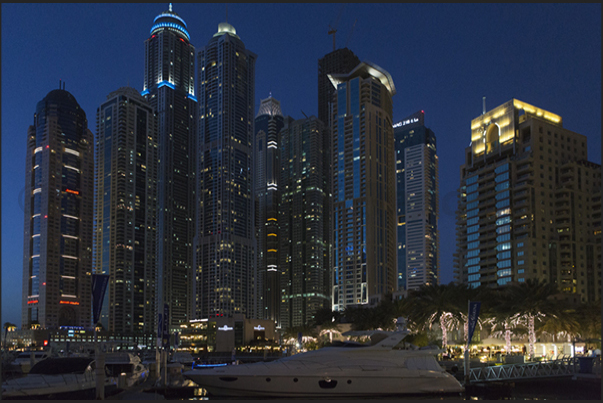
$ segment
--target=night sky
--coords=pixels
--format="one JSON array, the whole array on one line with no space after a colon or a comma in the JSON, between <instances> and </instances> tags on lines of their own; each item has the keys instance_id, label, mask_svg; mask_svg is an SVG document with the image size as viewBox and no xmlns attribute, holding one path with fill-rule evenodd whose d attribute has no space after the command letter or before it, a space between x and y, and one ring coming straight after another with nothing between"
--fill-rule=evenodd
<instances>
[{"instance_id":1,"label":"night sky","mask_svg":"<svg viewBox=\"0 0 603 403\"><path fill-rule=\"evenodd\" d=\"M239 4L204 4L174 3L173 10L186 21L193 45L198 49L206 45L217 29L219 23L228 20L249 50L257 54L255 108L270 94L281 103L283 113L297 119L317 114L317 60L333 50L332 36L327 34L330 26L337 28L336 48L347 46L360 58L380 66L391 74L396 88L393 113L395 122L424 109L426 126L435 131L440 167L440 238L441 284L453 281L453 254L455 250L455 223L456 195L465 148L470 144L470 122L482 113L482 96L490 110L514 98L562 116L564 128L588 136L588 160L601 164L601 4L343 4ZM168 3L116 4L2 4L2 94L2 322L21 323L23 227L24 223L23 198L27 128L32 124L36 104L63 81L85 111L92 131L96 134L96 110L110 92L127 85L142 91L144 62L144 42L148 37L155 16L168 9Z\"/></svg>"}]
</instances>

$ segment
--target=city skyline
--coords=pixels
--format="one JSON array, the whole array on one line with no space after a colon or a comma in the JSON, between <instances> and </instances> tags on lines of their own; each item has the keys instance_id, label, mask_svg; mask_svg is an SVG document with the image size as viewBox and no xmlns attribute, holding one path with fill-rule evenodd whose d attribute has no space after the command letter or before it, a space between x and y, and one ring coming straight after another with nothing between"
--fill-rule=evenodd
<instances>
[{"instance_id":1,"label":"city skyline","mask_svg":"<svg viewBox=\"0 0 603 403\"><path fill-rule=\"evenodd\" d=\"M393 121L397 122L417 110L424 110L431 128L438 136L438 155L440 163L440 226L441 242L441 272L442 284L453 280L454 227L459 171L471 134L470 121L481 114L483 96L490 110L514 97L562 116L565 128L588 137L589 161L601 164L601 51L601 5L563 5L559 4L497 5L315 4L233 4L228 9L228 21L258 57L256 68L255 114L260 103L270 93L281 102L283 114L298 119L304 114L317 116L317 89L316 78L318 59L332 51L332 37L326 34L330 25L337 27L337 48L347 45L360 59L370 61L388 71L396 84ZM128 84L142 92L145 41L153 18L167 8L167 3L148 4L2 4L2 79L3 121L2 182L2 320L19 324L21 296L22 268L24 166L27 128L31 123L36 103L63 81L85 111L89 121L108 93ZM224 4L176 4L172 8L187 21L192 44L198 49L208 42L220 23L227 19Z\"/></svg>"}]
</instances>

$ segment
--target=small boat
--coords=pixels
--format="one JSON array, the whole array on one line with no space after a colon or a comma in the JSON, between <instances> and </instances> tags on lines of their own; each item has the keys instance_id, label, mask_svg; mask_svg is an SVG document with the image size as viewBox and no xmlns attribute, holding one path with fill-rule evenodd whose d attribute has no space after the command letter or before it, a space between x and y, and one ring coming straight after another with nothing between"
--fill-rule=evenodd
<instances>
[{"instance_id":1,"label":"small boat","mask_svg":"<svg viewBox=\"0 0 603 403\"><path fill-rule=\"evenodd\" d=\"M19 354L11 364L17 367L21 368L22 374L27 374L31 368L32 356L33 354L33 364L35 365L36 363L49 357L48 353L44 351L27 351Z\"/></svg>"},{"instance_id":2,"label":"small boat","mask_svg":"<svg viewBox=\"0 0 603 403\"><path fill-rule=\"evenodd\" d=\"M145 381L149 375L149 370L141 361L139 357L129 352L110 352L105 354L105 366L110 377L118 378L118 383L123 382L125 383L119 387L130 387L136 385Z\"/></svg>"},{"instance_id":3,"label":"small boat","mask_svg":"<svg viewBox=\"0 0 603 403\"><path fill-rule=\"evenodd\" d=\"M442 349L420 349L413 345L401 342L409 332L403 328L393 332L382 331L354 332L347 332L343 335L370 337L371 344L347 342L313 351L297 354L274 361L191 370L182 374L214 396L301 397L317 397L321 398L340 397L361 397L365 398L406 395L439 394L457 394L463 391L461 384L438 364L435 356L440 353Z\"/></svg>"},{"instance_id":4,"label":"small boat","mask_svg":"<svg viewBox=\"0 0 603 403\"><path fill-rule=\"evenodd\" d=\"M25 377L18 378L9 380L2 384L2 399L23 399L27 400L58 399L64 400L71 399L94 399L96 394L96 364L93 358L81 357L51 357L36 363ZM116 390L116 379L107 376L104 383L105 395L109 395Z\"/></svg>"}]
</instances>

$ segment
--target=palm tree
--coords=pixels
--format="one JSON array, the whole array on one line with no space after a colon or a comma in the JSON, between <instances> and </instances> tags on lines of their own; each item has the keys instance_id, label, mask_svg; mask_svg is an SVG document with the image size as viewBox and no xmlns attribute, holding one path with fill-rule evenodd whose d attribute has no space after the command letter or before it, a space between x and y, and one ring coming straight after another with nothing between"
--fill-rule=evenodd
<instances>
[{"instance_id":1,"label":"palm tree","mask_svg":"<svg viewBox=\"0 0 603 403\"><path fill-rule=\"evenodd\" d=\"M464 286L460 286L453 283L445 285L423 285L416 291L412 292L413 307L411 315L411 320L420 326L422 324L423 329L431 329L434 324L438 323L442 333L442 348L446 349L447 341L447 332L452 329L458 327L464 318L460 308L463 304L459 295ZM467 306L465 300L465 307Z\"/></svg>"},{"instance_id":2,"label":"palm tree","mask_svg":"<svg viewBox=\"0 0 603 403\"><path fill-rule=\"evenodd\" d=\"M513 283L507 286L507 290L505 294L506 300L502 301L499 308L504 311L513 312L517 317L517 321L522 321L526 324L528 329L529 351L530 358L534 358L534 345L536 341L535 320L541 321L546 317L558 318L561 313L560 305L551 298L559 292L554 284L529 279L524 282L518 283Z\"/></svg>"}]
</instances>

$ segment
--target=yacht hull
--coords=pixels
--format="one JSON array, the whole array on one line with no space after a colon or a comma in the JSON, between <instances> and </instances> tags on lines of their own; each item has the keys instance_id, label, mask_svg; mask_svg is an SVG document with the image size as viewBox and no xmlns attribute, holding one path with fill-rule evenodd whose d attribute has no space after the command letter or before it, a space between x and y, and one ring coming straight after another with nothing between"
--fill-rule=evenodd
<instances>
[{"instance_id":1,"label":"yacht hull","mask_svg":"<svg viewBox=\"0 0 603 403\"><path fill-rule=\"evenodd\" d=\"M383 371L358 371L342 373L323 371L312 374L290 374L270 375L264 374L248 375L232 373L217 373L212 370L187 371L184 375L214 396L250 396L285 397L368 397L431 394L448 394L459 393L463 391L462 387L457 380L448 374L436 371L391 370Z\"/></svg>"}]
</instances>

